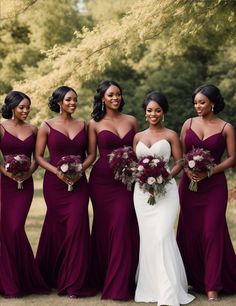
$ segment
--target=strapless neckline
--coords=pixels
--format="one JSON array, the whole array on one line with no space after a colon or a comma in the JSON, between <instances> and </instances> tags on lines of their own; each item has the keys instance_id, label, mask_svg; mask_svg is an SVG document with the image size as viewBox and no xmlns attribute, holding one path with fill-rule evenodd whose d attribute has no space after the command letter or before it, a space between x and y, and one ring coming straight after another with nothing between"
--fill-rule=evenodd
<instances>
[{"instance_id":1,"label":"strapless neckline","mask_svg":"<svg viewBox=\"0 0 236 306\"><path fill-rule=\"evenodd\" d=\"M155 145L160 143L160 142L164 141L168 143L170 145L168 141L165 139L160 139L162 140L158 140L151 145L150 147L145 144L144 142L140 141L137 143L136 148L140 143L143 144L147 149L151 150Z\"/></svg>"},{"instance_id":2,"label":"strapless neckline","mask_svg":"<svg viewBox=\"0 0 236 306\"><path fill-rule=\"evenodd\" d=\"M103 130L98 133L99 136L101 133L106 133L104 132L109 133L115 136L121 140L122 140L127 137L130 133L132 131L134 131L133 127L132 129L131 129L122 137L121 137L113 132L109 130Z\"/></svg>"}]
</instances>

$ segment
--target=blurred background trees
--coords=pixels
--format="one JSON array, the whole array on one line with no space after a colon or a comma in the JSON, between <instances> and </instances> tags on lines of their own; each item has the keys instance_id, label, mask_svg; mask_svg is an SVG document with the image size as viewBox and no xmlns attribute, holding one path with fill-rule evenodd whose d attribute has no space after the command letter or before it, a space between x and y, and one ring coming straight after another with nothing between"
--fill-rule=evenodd
<instances>
[{"instance_id":1,"label":"blurred background trees","mask_svg":"<svg viewBox=\"0 0 236 306\"><path fill-rule=\"evenodd\" d=\"M135 115L143 128L145 124L141 106L144 96L152 90L158 90L166 94L170 104L170 111L165 117L166 125L178 131L186 118L195 114L191 102L191 93L199 85L210 82L220 87L227 105L221 116L236 126L236 0L211 0L207 1L191 0L166 0L162 1L150 0L57 0L25 0L13 1L8 0L6 7L1 0L0 13L0 93L2 101L7 92L13 88L24 91L32 97L34 109L31 115L32 122L37 124L50 114L47 105L47 100L52 91L58 86L66 84L75 88L79 94L78 115L89 121L94 95L99 81L109 78L119 82L124 90L125 112Z\"/></svg>"}]
</instances>

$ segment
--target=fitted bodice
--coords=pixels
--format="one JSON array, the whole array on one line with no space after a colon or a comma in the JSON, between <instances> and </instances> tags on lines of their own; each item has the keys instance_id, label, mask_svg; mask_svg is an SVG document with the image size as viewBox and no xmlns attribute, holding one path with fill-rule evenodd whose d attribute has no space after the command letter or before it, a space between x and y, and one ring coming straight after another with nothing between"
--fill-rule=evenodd
<instances>
[{"instance_id":1,"label":"fitted bodice","mask_svg":"<svg viewBox=\"0 0 236 306\"><path fill-rule=\"evenodd\" d=\"M134 129L131 129L131 130L127 132L125 136L121 138L119 136L108 130L102 130L102 131L98 133L97 139L99 152L100 153L100 157L105 157L114 150L121 147L126 146L132 146L133 136L134 138L135 133Z\"/></svg>"},{"instance_id":2,"label":"fitted bodice","mask_svg":"<svg viewBox=\"0 0 236 306\"><path fill-rule=\"evenodd\" d=\"M33 133L23 140L20 139L10 133L6 130L5 130L4 134L1 139L0 144L1 150L3 155L5 156L11 154L24 154L28 156L29 157L31 157L35 147L36 137L35 133L34 135Z\"/></svg>"},{"instance_id":3,"label":"fitted bodice","mask_svg":"<svg viewBox=\"0 0 236 306\"><path fill-rule=\"evenodd\" d=\"M47 124L50 128L50 132L48 136L48 143L47 143L49 151L50 157L50 162L54 165L56 165L59 160L64 156L69 155L80 155L83 161L85 158L85 154L87 146L87 134L85 128L84 128L78 132L76 136L72 139L71 139L67 136L61 132L53 128L49 125Z\"/></svg>"},{"instance_id":4,"label":"fitted bodice","mask_svg":"<svg viewBox=\"0 0 236 306\"><path fill-rule=\"evenodd\" d=\"M186 131L185 141L186 149L186 153L190 151L194 147L198 148L197 147L205 149L210 151L212 156L217 164L218 163L219 163L224 152L226 148L226 142L224 137L223 136L222 131L218 133L214 134L203 140L200 139L197 134L193 131L191 127Z\"/></svg>"},{"instance_id":5,"label":"fitted bodice","mask_svg":"<svg viewBox=\"0 0 236 306\"><path fill-rule=\"evenodd\" d=\"M167 162L169 161L171 154L171 147L169 142L165 139L161 139L152 144L150 147L147 146L141 141L138 142L136 148L136 154L138 158L143 157L149 155L160 157L161 157Z\"/></svg>"}]
</instances>

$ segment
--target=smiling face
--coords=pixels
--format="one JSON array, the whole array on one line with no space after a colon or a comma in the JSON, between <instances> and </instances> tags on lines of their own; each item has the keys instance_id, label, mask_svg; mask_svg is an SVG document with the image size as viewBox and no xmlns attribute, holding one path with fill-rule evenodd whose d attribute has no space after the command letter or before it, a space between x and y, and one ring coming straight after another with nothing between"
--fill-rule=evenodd
<instances>
[{"instance_id":1,"label":"smiling face","mask_svg":"<svg viewBox=\"0 0 236 306\"><path fill-rule=\"evenodd\" d=\"M25 121L27 118L30 111L30 102L29 100L25 98L13 109L14 118L15 118L21 121Z\"/></svg>"},{"instance_id":2,"label":"smiling face","mask_svg":"<svg viewBox=\"0 0 236 306\"><path fill-rule=\"evenodd\" d=\"M199 117L200 116L205 116L212 112L212 108L214 105L209 99L209 98L202 94L203 93L199 93L201 92L197 93L194 99L194 106L196 111Z\"/></svg>"},{"instance_id":3,"label":"smiling face","mask_svg":"<svg viewBox=\"0 0 236 306\"><path fill-rule=\"evenodd\" d=\"M147 104L146 111L145 115L150 125L156 125L161 124L161 122L163 118L164 114L163 110L160 106L156 101L151 100L151 101Z\"/></svg>"},{"instance_id":4,"label":"smiling face","mask_svg":"<svg viewBox=\"0 0 236 306\"><path fill-rule=\"evenodd\" d=\"M77 104L77 94L73 91L68 91L64 97L63 101L59 103L61 108L61 111L64 112L72 114L76 110Z\"/></svg>"},{"instance_id":5,"label":"smiling face","mask_svg":"<svg viewBox=\"0 0 236 306\"><path fill-rule=\"evenodd\" d=\"M105 104L106 109L117 110L119 109L121 102L122 96L120 90L117 86L112 85L105 91L104 96L102 100Z\"/></svg>"}]
</instances>

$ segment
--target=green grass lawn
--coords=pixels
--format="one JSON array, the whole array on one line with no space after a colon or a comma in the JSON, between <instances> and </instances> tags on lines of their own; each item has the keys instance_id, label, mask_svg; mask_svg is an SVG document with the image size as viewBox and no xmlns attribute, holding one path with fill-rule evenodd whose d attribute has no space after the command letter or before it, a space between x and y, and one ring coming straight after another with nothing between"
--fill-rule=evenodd
<instances>
[{"instance_id":1,"label":"green grass lawn","mask_svg":"<svg viewBox=\"0 0 236 306\"><path fill-rule=\"evenodd\" d=\"M75 305L79 306L94 305L100 305L113 306L124 305L135 306L140 305L144 306L151 305L156 305L156 303L135 303L134 301L126 302L120 302L101 300L99 295L95 297L72 300L66 297L59 297L55 292L47 296L38 296L34 295L20 299L4 299L0 297L0 306L23 306L27 305L44 306L60 306ZM26 223L26 229L31 245L35 253L36 250L45 214L46 208L42 194L42 181L37 179L35 182L35 193L33 202ZM227 218L229 229L234 246L236 250L236 174L231 175L229 180L230 198L227 213ZM197 294L195 300L190 304L193 306L207 306L209 305L236 306L236 295L223 297L217 302L208 302L205 296ZM90 222L92 219L92 210L90 205L89 208Z\"/></svg>"}]
</instances>

